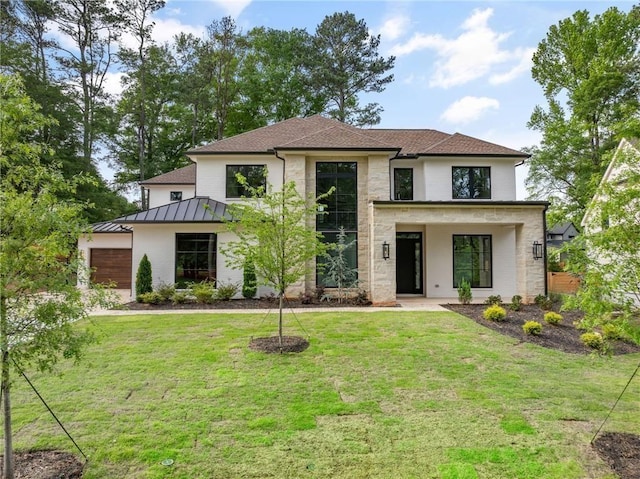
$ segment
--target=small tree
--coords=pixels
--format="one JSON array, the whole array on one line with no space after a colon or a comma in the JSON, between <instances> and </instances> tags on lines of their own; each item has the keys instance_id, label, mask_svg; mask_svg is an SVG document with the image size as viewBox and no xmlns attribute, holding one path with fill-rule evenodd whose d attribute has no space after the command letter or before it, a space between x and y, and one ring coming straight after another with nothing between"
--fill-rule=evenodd
<instances>
[{"instance_id":1,"label":"small tree","mask_svg":"<svg viewBox=\"0 0 640 479\"><path fill-rule=\"evenodd\" d=\"M136 276L136 298L143 294L148 293L153 291L152 280L152 269L151 264L146 254L144 254L139 264Z\"/></svg>"},{"instance_id":2,"label":"small tree","mask_svg":"<svg viewBox=\"0 0 640 479\"><path fill-rule=\"evenodd\" d=\"M84 293L76 287L74 278L82 264L78 256L77 239L88 230L81 220L83 205L58 199L62 194L72 198L78 181L64 179L58 168L42 166L40 158L48 153L45 147L32 141L34 131L48 122L26 95L19 78L0 75L0 150L0 273L0 347L1 381L4 435L4 454L3 479L13 479L14 475L10 393L14 368L19 371L32 364L40 370L47 371L53 368L60 357L80 359L83 347L93 338L87 330L76 323L87 316L88 310L98 304L104 306L108 304L104 293L98 286Z\"/></svg>"},{"instance_id":3,"label":"small tree","mask_svg":"<svg viewBox=\"0 0 640 479\"><path fill-rule=\"evenodd\" d=\"M351 248L355 246L356 240L347 241L347 235L343 227L340 227L337 237L337 243L333 244L323 257L324 268L324 277L332 285L336 287L338 295L338 303L346 299L347 289L356 287L358 283L357 269L350 266L347 259L347 251Z\"/></svg>"},{"instance_id":4,"label":"small tree","mask_svg":"<svg viewBox=\"0 0 640 479\"><path fill-rule=\"evenodd\" d=\"M231 220L223 218L229 230L237 235L238 240L229 242L221 251L227 255L227 265L239 269L244 266L245 258L252 256L259 284L270 286L276 290L279 298L279 311L278 334L280 347L282 346L283 304L286 290L313 269L311 261L326 251L326 246L322 241L322 235L310 226L318 213L318 201L325 197L328 193L317 198L303 198L296 189L295 182L285 183L280 190L274 191L272 186L254 188L250 186L242 175L237 175L237 180L250 192L250 197L239 203L235 203L229 206Z\"/></svg>"},{"instance_id":5,"label":"small tree","mask_svg":"<svg viewBox=\"0 0 640 479\"><path fill-rule=\"evenodd\" d=\"M569 263L568 270L581 277L581 286L574 298L570 298L568 307L576 306L585 311L585 319L594 326L608 320L613 312L620 313L627 318L640 311L640 256L637 251L640 240L640 153L631 149L624 151L620 149L617 155L619 174L600 185L599 194L590 206L588 226L582 235L567 245Z\"/></svg>"},{"instance_id":6,"label":"small tree","mask_svg":"<svg viewBox=\"0 0 640 479\"><path fill-rule=\"evenodd\" d=\"M242 293L244 298L254 298L257 292L257 281L254 263L252 258L250 257L245 258L243 274L243 280Z\"/></svg>"}]
</instances>

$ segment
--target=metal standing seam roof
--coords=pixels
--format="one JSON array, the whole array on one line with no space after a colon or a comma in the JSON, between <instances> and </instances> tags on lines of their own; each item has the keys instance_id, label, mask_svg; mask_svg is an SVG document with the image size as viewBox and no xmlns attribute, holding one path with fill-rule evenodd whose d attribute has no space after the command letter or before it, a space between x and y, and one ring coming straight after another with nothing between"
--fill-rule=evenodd
<instances>
[{"instance_id":1,"label":"metal standing seam roof","mask_svg":"<svg viewBox=\"0 0 640 479\"><path fill-rule=\"evenodd\" d=\"M208 197L196 197L164 205L118 218L113 222L126 224L137 223L184 223L213 222L221 222L222 218L228 219L232 219L227 210L227 204L212 199Z\"/></svg>"},{"instance_id":2,"label":"metal standing seam roof","mask_svg":"<svg viewBox=\"0 0 640 479\"><path fill-rule=\"evenodd\" d=\"M117 224L113 222L106 221L102 222L95 223L90 226L92 233L125 233L129 234L132 233L132 229L120 224Z\"/></svg>"}]
</instances>

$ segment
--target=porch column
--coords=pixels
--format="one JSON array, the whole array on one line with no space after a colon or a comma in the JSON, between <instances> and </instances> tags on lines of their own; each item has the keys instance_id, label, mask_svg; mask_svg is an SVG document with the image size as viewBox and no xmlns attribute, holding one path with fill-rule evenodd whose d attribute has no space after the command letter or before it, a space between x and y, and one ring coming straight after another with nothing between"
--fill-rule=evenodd
<instances>
[{"instance_id":1,"label":"porch column","mask_svg":"<svg viewBox=\"0 0 640 479\"><path fill-rule=\"evenodd\" d=\"M370 298L374 306L396 306L396 246L395 223L393 210L377 209L370 202L369 208L370 242L369 256L370 260ZM389 246L389 259L383 259L383 245L386 241Z\"/></svg>"}]
</instances>

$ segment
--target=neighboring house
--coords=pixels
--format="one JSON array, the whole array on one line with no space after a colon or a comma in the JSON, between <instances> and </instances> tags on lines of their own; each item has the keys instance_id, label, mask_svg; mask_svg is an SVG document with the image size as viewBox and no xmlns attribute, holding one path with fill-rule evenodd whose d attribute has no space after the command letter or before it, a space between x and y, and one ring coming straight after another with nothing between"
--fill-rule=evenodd
<instances>
[{"instance_id":1,"label":"neighboring house","mask_svg":"<svg viewBox=\"0 0 640 479\"><path fill-rule=\"evenodd\" d=\"M564 222L556 225L547 231L547 247L560 248L565 243L575 238L579 233L575 226L572 222Z\"/></svg>"},{"instance_id":2,"label":"neighboring house","mask_svg":"<svg viewBox=\"0 0 640 479\"><path fill-rule=\"evenodd\" d=\"M627 140L624 137L620 142L613 157L606 170L600 182L595 194L586 211L581 222L581 225L586 233L594 233L600 231L603 227L607 228L606 220L599 215L598 205L607 200L603 190L605 184L617 185L616 187L624 187L624 182L621 182L620 178L622 174L632 167L625 159L629 155L634 155L637 159L640 155L640 140L636 139Z\"/></svg>"},{"instance_id":3,"label":"neighboring house","mask_svg":"<svg viewBox=\"0 0 640 479\"><path fill-rule=\"evenodd\" d=\"M186 154L195 164L142 182L148 191L150 209L116 219L112 222L132 230L132 266L127 270L133 284L140 259L146 253L152 265L154 283L180 283L207 279L242 282L242 272L228 268L220 252L233 237L220 221L230 203L240 201L245 191L235 178L240 171L254 187L263 184L262 169L268 168L267 183L278 189L284 181L294 181L302 196L321 194L335 187L315 225L328 242L335 242L341 226L358 244L349 261L357 268L360 284L376 305L396 304L397 295L414 295L432 298L457 298L458 283L464 277L471 282L474 298L481 299L497 293L508 299L517 294L530 301L538 294L546 294L545 260L532 253L532 245L544 243L546 202L516 201L515 169L528 154L457 133L449 134L433 130L393 129L361 129L316 115L308 118L294 118L193 149ZM93 249L109 243L109 236L95 231L91 241L82 240L80 246L89 262ZM291 297L325 282L318 272L287 292Z\"/></svg>"}]
</instances>

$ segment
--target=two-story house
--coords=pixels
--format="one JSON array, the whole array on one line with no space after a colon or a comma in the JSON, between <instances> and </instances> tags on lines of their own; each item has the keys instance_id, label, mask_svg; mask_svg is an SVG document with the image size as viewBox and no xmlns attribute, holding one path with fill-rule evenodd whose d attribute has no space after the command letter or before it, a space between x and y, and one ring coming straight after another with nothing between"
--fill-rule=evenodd
<instances>
[{"instance_id":1,"label":"two-story house","mask_svg":"<svg viewBox=\"0 0 640 479\"><path fill-rule=\"evenodd\" d=\"M314 227L333 243L341 226L358 245L348 259L358 272L361 287L367 291L375 305L393 305L400 294L446 299L457 298L457 286L464 277L470 282L475 299L500 294L506 299L519 293L526 301L546 292L544 255L546 202L516 201L515 168L528 156L524 153L457 133L449 134L433 130L405 129L361 129L318 115L306 118L294 118L193 149L186 153L194 164L143 182L148 192L149 209L114 220L110 226L118 232L95 232L91 241L83 240L80 245L97 279L107 279L100 273L101 265L92 260L94 248L108 251L109 240L119 249L127 240L114 237L129 238L131 255L125 287L133 286L137 265L145 253L151 261L155 283L178 283L208 279L241 282L242 272L228 268L220 252L233 237L219 220L229 203L242 200L244 189L237 181L235 173L241 172L255 187L264 183L263 168L269 172L266 183L277 189L283 182L294 181L302 196L322 194L335 187ZM312 292L323 280L321 272L310 275L288 294L295 295L302 291Z\"/></svg>"}]
</instances>

